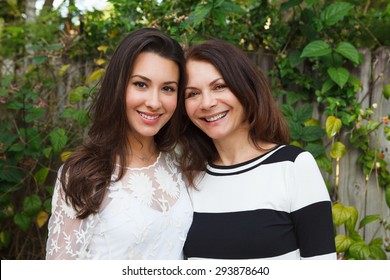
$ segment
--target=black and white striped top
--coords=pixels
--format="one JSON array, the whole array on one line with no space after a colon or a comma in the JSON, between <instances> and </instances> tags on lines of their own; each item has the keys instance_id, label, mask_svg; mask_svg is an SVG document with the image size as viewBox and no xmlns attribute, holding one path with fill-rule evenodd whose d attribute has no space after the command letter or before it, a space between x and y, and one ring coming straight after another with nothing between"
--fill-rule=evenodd
<instances>
[{"instance_id":1,"label":"black and white striped top","mask_svg":"<svg viewBox=\"0 0 390 280\"><path fill-rule=\"evenodd\" d=\"M235 259L303 259L307 258L322 259L336 259L330 197L319 169L312 154L294 146L280 146L261 156L246 162L230 166L208 165L207 171L198 184L198 190L190 189L194 212L193 222L188 234L184 249L185 255L190 258Z\"/></svg>"}]
</instances>

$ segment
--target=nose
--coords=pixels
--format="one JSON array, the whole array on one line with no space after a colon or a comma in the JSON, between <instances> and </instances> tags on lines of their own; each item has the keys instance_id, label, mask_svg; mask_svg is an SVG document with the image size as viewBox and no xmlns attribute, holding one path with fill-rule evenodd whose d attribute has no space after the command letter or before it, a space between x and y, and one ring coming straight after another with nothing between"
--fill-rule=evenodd
<instances>
[{"instance_id":1,"label":"nose","mask_svg":"<svg viewBox=\"0 0 390 280\"><path fill-rule=\"evenodd\" d=\"M209 92L205 92L202 94L201 105L201 109L207 110L213 107L217 104L217 100L213 94Z\"/></svg>"},{"instance_id":2,"label":"nose","mask_svg":"<svg viewBox=\"0 0 390 280\"><path fill-rule=\"evenodd\" d=\"M159 91L158 89L153 89L148 96L147 101L146 99L145 105L153 110L155 110L161 107L161 103Z\"/></svg>"}]
</instances>

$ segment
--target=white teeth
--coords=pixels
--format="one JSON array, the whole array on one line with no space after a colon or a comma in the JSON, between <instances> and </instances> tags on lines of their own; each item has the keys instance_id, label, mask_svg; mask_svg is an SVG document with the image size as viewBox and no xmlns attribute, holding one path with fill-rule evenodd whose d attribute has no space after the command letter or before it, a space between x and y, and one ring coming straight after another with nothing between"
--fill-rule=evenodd
<instances>
[{"instance_id":1,"label":"white teeth","mask_svg":"<svg viewBox=\"0 0 390 280\"><path fill-rule=\"evenodd\" d=\"M206 118L204 119L208 122L212 122L220 119L226 116L227 114L227 112L223 112L223 113L216 115L210 118Z\"/></svg>"},{"instance_id":2,"label":"white teeth","mask_svg":"<svg viewBox=\"0 0 390 280\"><path fill-rule=\"evenodd\" d=\"M139 112L140 115L144 118L150 120L154 120L158 118L159 116L160 115L155 115L153 116L147 115L143 113Z\"/></svg>"}]
</instances>

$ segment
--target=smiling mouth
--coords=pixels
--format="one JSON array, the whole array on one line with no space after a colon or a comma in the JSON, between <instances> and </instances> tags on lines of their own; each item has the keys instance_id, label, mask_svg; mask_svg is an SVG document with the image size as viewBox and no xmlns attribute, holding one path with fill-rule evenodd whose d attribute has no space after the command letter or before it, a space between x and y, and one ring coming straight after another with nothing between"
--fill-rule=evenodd
<instances>
[{"instance_id":1,"label":"smiling mouth","mask_svg":"<svg viewBox=\"0 0 390 280\"><path fill-rule=\"evenodd\" d=\"M138 111L139 115L143 118L147 119L148 120L155 120L161 116L159 115L149 115Z\"/></svg>"},{"instance_id":2,"label":"smiling mouth","mask_svg":"<svg viewBox=\"0 0 390 280\"><path fill-rule=\"evenodd\" d=\"M205 118L203 119L207 122L213 122L219 120L223 118L227 115L227 111L224 112L219 114L218 114L209 118Z\"/></svg>"}]
</instances>

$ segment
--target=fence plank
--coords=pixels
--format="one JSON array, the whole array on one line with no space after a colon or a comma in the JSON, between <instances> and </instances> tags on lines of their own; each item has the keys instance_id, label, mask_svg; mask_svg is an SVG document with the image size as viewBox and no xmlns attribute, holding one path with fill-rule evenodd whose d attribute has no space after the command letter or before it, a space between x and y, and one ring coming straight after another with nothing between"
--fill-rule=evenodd
<instances>
[{"instance_id":1,"label":"fence plank","mask_svg":"<svg viewBox=\"0 0 390 280\"><path fill-rule=\"evenodd\" d=\"M339 168L340 172L337 191L338 195L338 201L347 206L353 206L359 211L359 218L358 222L367 215L380 214L385 220L390 220L390 208L386 205L385 200L384 188L378 186L375 175L367 177L362 171L362 167L357 162L358 158L360 154L359 150L350 145L348 140L349 132L347 132L341 137L341 141L346 145L347 151L346 155L339 161ZM379 104L373 117L375 120L379 120L384 116L390 114L390 101L383 99L383 86L390 83L390 48L382 48L373 53L367 49L358 50L363 56L363 62L359 67L351 69L351 74L356 77L361 81L362 87L357 95L357 99L361 104L363 110L371 107L375 103ZM385 238L387 233L378 220L369 224L358 232L364 237L366 242L370 242L372 238L379 237ZM274 61L272 57L266 56L263 52L259 52L248 55L263 71L267 75L268 71L272 68ZM383 129L380 129L373 140L383 152L388 163L390 158L390 150L389 141L385 139ZM333 174L323 174L325 179L329 181L333 187L336 180L334 171ZM326 117L319 114L314 107L315 117L320 119L322 123L325 121ZM345 233L343 228L337 228L337 233ZM279 97L278 102L284 102ZM387 257L390 258L390 252Z\"/></svg>"},{"instance_id":2,"label":"fence plank","mask_svg":"<svg viewBox=\"0 0 390 280\"><path fill-rule=\"evenodd\" d=\"M380 48L375 53L375 58L373 62L373 83L371 99L371 104L377 104L377 107L374 112L373 119L374 121L383 122L383 117L390 114L390 100L386 100L383 95L383 89L386 84L390 84L390 48ZM384 219L389 220L390 216L390 210L385 201L385 189L378 186L375 174L373 174L367 189L367 204L366 215L381 214ZM390 147L389 142L385 137L384 130L380 129L376 135L372 135L373 141L384 154L385 157L388 161L390 158ZM378 221L369 225L365 229L365 238L369 240L377 236L385 236L385 230Z\"/></svg>"}]
</instances>

